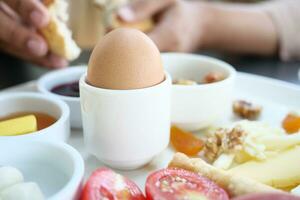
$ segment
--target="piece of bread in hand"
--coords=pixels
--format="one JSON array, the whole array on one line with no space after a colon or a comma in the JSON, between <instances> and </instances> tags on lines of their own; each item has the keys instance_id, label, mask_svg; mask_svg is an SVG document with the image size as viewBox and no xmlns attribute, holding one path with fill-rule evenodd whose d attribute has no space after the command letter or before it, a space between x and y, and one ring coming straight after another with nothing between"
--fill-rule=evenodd
<instances>
[{"instance_id":1,"label":"piece of bread in hand","mask_svg":"<svg viewBox=\"0 0 300 200\"><path fill-rule=\"evenodd\" d=\"M132 0L94 0L94 4L105 12L104 24L109 31L114 29L123 27L124 28L130 28L137 29L143 32L147 32L151 31L154 27L154 22L151 18L138 22L131 23L125 22L118 18L116 12L119 7L124 5L130 2Z\"/></svg>"},{"instance_id":2,"label":"piece of bread in hand","mask_svg":"<svg viewBox=\"0 0 300 200\"><path fill-rule=\"evenodd\" d=\"M50 51L57 55L58 55L70 61L75 59L79 56L81 51L80 49L72 38L72 34L66 24L68 17L67 9L68 5L65 0L42 0L43 4L47 7L50 17L50 21L48 25L40 30L40 31L46 40L49 46Z\"/></svg>"},{"instance_id":3,"label":"piece of bread in hand","mask_svg":"<svg viewBox=\"0 0 300 200\"><path fill-rule=\"evenodd\" d=\"M206 162L200 158L190 158L185 155L181 153L176 153L173 158L168 167L182 168L183 169L195 172L203 176L204 176L213 181L221 187L226 190L231 198L247 194L255 193L282 192L282 191L256 181L245 177L241 177L236 175L233 175L223 170L214 167Z\"/></svg>"},{"instance_id":4,"label":"piece of bread in hand","mask_svg":"<svg viewBox=\"0 0 300 200\"><path fill-rule=\"evenodd\" d=\"M137 29L143 32L147 32L151 31L154 27L154 23L152 19L148 19L138 22L131 23L125 22L118 18L116 14L113 14L110 25L110 29L111 27L113 29L122 27L125 28L130 28Z\"/></svg>"}]
</instances>

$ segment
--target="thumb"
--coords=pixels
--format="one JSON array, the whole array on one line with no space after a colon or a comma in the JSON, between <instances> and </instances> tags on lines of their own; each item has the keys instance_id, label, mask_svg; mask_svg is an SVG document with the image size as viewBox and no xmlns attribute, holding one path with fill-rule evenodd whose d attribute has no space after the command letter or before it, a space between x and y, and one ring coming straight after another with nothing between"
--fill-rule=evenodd
<instances>
[{"instance_id":1,"label":"thumb","mask_svg":"<svg viewBox=\"0 0 300 200\"><path fill-rule=\"evenodd\" d=\"M120 8L117 13L118 15L121 19L122 20L126 22L135 22L144 20L150 18L154 15L161 11L176 1L174 0L135 0L135 1Z\"/></svg>"}]
</instances>

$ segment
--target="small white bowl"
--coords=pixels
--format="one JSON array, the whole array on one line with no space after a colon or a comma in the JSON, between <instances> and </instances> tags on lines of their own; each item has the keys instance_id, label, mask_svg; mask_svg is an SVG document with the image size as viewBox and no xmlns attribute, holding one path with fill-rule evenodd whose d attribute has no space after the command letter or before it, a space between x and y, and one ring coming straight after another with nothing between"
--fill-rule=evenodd
<instances>
[{"instance_id":1,"label":"small white bowl","mask_svg":"<svg viewBox=\"0 0 300 200\"><path fill-rule=\"evenodd\" d=\"M178 53L164 53L162 56L163 63L165 68L170 74L173 80L182 78L197 81L202 80L207 73L212 72L220 72L224 74L226 78L223 80L215 83L194 85L173 85L172 90L172 112L171 117L172 123L186 130L192 131L207 127L224 116L230 111L231 107L234 84L236 73L235 69L230 65L222 61L210 57L197 55Z\"/></svg>"},{"instance_id":2,"label":"small white bowl","mask_svg":"<svg viewBox=\"0 0 300 200\"><path fill-rule=\"evenodd\" d=\"M48 127L43 129L36 132L23 135L13 136L1 136L0 139L7 138L12 138L35 139L39 139L57 141L65 141L69 138L70 132L70 125L69 120L70 112L68 107L66 103L58 99L41 94L28 92L19 92L17 93L7 93L0 95L0 118L12 114L22 112L40 112L51 115L57 119L55 123Z\"/></svg>"},{"instance_id":3,"label":"small white bowl","mask_svg":"<svg viewBox=\"0 0 300 200\"><path fill-rule=\"evenodd\" d=\"M1 160L0 164L3 166L11 166L20 170L24 177L24 181L37 183L41 189L47 200L69 200L78 199L81 191L82 184L84 173L84 161L78 152L70 146L64 143L58 143L36 140L24 140L16 139L12 140L4 139L0 139L0 156Z\"/></svg>"},{"instance_id":4,"label":"small white bowl","mask_svg":"<svg viewBox=\"0 0 300 200\"><path fill-rule=\"evenodd\" d=\"M37 85L38 91L43 93L49 96L52 96L60 99L67 103L70 109L71 114L70 119L72 129L73 128L82 128L81 112L80 105L80 98L78 97L73 97L65 96L54 93L50 91L56 86L58 86L62 84L69 83L76 81L79 81L80 77L86 72L87 68L86 66L77 66L75 67L70 67L65 69L53 71L48 73L43 76L38 80Z\"/></svg>"}]
</instances>

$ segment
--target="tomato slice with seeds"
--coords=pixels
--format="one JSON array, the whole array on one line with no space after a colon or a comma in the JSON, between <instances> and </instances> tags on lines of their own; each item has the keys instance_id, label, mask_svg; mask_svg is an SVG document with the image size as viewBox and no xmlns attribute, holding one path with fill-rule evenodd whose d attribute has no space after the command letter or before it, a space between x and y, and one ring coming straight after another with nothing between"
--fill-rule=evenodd
<instances>
[{"instance_id":1,"label":"tomato slice with seeds","mask_svg":"<svg viewBox=\"0 0 300 200\"><path fill-rule=\"evenodd\" d=\"M157 171L148 176L146 183L146 199L149 200L229 200L228 193L212 181L196 173L181 169L169 168Z\"/></svg>"},{"instance_id":2,"label":"tomato slice with seeds","mask_svg":"<svg viewBox=\"0 0 300 200\"><path fill-rule=\"evenodd\" d=\"M100 168L92 173L86 184L84 188L80 199L83 200L145 200L145 197L136 184L127 178L122 176L107 168Z\"/></svg>"},{"instance_id":3,"label":"tomato slice with seeds","mask_svg":"<svg viewBox=\"0 0 300 200\"><path fill-rule=\"evenodd\" d=\"M186 132L182 130L175 126L172 126L171 131L171 135L170 137L171 143L175 149L176 150L190 156L194 156L198 154L202 149L204 145L203 141L195 136L191 133L190 132Z\"/></svg>"}]
</instances>

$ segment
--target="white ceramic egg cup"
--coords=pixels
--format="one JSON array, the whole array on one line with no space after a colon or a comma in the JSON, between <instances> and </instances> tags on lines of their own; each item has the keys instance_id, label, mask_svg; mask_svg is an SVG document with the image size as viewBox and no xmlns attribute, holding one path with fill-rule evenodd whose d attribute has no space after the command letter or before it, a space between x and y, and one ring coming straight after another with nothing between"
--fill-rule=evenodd
<instances>
[{"instance_id":1,"label":"white ceramic egg cup","mask_svg":"<svg viewBox=\"0 0 300 200\"><path fill-rule=\"evenodd\" d=\"M150 162L154 156L158 154L166 148L169 142L170 121L171 81L170 75L166 74L166 79L162 82L154 86L142 89L126 90L116 90L104 89L91 86L86 81L86 75L83 75L80 80L80 92L82 115L83 122L84 138L87 150L94 155L100 160L113 168L129 170L138 168Z\"/></svg>"}]
</instances>

